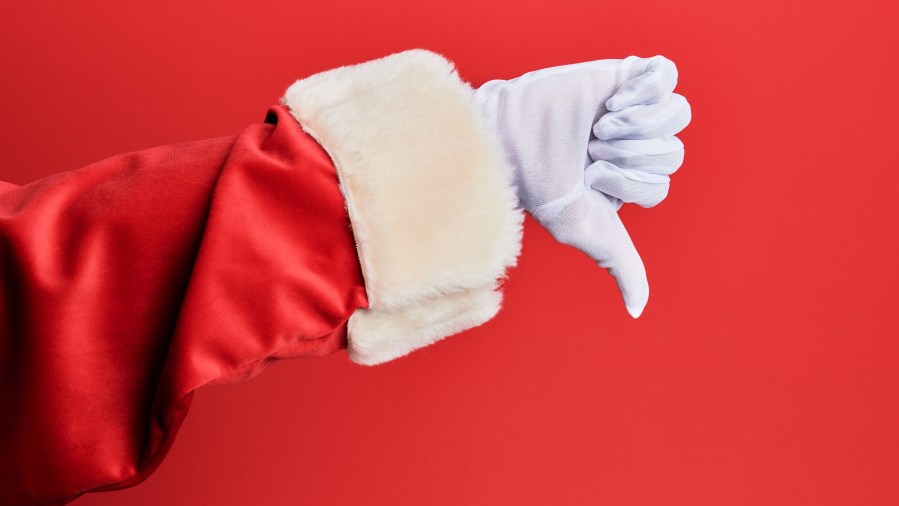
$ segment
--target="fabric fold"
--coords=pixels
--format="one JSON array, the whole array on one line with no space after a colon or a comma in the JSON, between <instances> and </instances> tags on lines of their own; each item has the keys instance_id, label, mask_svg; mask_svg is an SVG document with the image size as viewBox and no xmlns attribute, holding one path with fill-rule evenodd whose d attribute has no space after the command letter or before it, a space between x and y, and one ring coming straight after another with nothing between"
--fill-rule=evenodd
<instances>
[{"instance_id":1,"label":"fabric fold","mask_svg":"<svg viewBox=\"0 0 899 506\"><path fill-rule=\"evenodd\" d=\"M349 323L348 350L354 363L372 365L389 361L455 333L484 323L495 315L501 304L499 285L509 267L515 265L520 249L523 215L512 183L512 172L503 159L501 148L477 109L472 88L459 77L452 64L442 56L425 50L410 50L360 64L334 69L300 80L288 88L281 101L307 132L320 142L330 156L339 175L364 276L369 308L356 310Z\"/></svg>"}]
</instances>

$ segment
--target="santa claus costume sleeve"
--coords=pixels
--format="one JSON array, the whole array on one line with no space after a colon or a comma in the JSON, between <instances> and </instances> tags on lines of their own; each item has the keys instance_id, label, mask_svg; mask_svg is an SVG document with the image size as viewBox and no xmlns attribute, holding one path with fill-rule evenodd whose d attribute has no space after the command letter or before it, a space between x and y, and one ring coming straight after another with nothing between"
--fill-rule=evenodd
<instances>
[{"instance_id":1,"label":"santa claus costume sleeve","mask_svg":"<svg viewBox=\"0 0 899 506\"><path fill-rule=\"evenodd\" d=\"M249 378L275 359L318 356L347 348L351 361L368 366L384 362L491 319L501 306L498 284L519 253L522 220L509 169L478 114L470 86L460 80L451 63L434 53L416 50L311 76L292 85L262 123L250 126L237 136L161 147L122 155L21 187L0 182L0 502L6 504L52 504L68 502L85 492L123 488L141 482L160 464L190 406L193 392L200 386Z\"/></svg>"}]
</instances>

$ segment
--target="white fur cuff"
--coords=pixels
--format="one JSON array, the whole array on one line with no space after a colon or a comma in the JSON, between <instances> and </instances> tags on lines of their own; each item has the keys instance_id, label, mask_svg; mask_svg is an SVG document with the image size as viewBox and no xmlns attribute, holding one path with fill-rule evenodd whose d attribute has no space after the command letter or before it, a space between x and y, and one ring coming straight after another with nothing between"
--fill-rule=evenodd
<instances>
[{"instance_id":1,"label":"white fur cuff","mask_svg":"<svg viewBox=\"0 0 899 506\"><path fill-rule=\"evenodd\" d=\"M287 90L282 100L305 130L327 150L337 170L352 225L370 306L355 312L348 326L348 349L352 362L371 365L389 361L447 336L484 323L495 315L502 303L498 285L508 267L514 265L520 249L522 218L509 167L504 163L499 146L482 121L473 98L473 89L459 78L452 64L437 54L423 50L411 50L361 64L327 71L296 82Z\"/></svg>"}]
</instances>

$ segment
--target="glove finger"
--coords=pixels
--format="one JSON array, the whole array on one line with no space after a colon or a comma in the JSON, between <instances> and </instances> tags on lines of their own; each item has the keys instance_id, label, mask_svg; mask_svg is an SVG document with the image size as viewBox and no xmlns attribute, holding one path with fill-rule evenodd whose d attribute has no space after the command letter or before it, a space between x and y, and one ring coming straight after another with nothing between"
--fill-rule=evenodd
<instances>
[{"instance_id":1,"label":"glove finger","mask_svg":"<svg viewBox=\"0 0 899 506\"><path fill-rule=\"evenodd\" d=\"M663 99L672 93L677 83L678 75L676 65L670 60L660 55L644 60L646 65L644 70L622 84L616 92L606 102L606 108L610 111L618 111L633 105L655 103Z\"/></svg>"},{"instance_id":2,"label":"glove finger","mask_svg":"<svg viewBox=\"0 0 899 506\"><path fill-rule=\"evenodd\" d=\"M582 190L575 199L560 206L551 205L529 210L534 218L546 227L555 239L561 243L574 247L594 259L600 267L606 268L615 279L629 314L635 318L640 316L648 300L649 288L643 263L617 213L617 199L596 191L592 191L581 186Z\"/></svg>"},{"instance_id":3,"label":"glove finger","mask_svg":"<svg viewBox=\"0 0 899 506\"><path fill-rule=\"evenodd\" d=\"M557 241L576 248L594 259L600 267L606 268L615 279L629 313L635 318L641 314L648 299L649 290L644 265L617 213L619 199L584 188L575 199L561 206L547 206L530 210L532 216L545 226Z\"/></svg>"},{"instance_id":4,"label":"glove finger","mask_svg":"<svg viewBox=\"0 0 899 506\"><path fill-rule=\"evenodd\" d=\"M648 208L658 205L668 194L670 183L669 177L665 175L636 173L640 177L647 179L655 178L655 181L635 180L632 176L633 171L629 169L621 169L606 161L597 161L589 166L585 172L585 182L589 187L625 202L632 203Z\"/></svg>"},{"instance_id":5,"label":"glove finger","mask_svg":"<svg viewBox=\"0 0 899 506\"><path fill-rule=\"evenodd\" d=\"M627 169L654 174L668 175L672 174L682 165L684 157L684 150L683 143L675 136L666 136L649 139L622 139L608 140L592 139L588 145L588 153L593 161L605 160L622 169Z\"/></svg>"},{"instance_id":6,"label":"glove finger","mask_svg":"<svg viewBox=\"0 0 899 506\"><path fill-rule=\"evenodd\" d=\"M632 106L617 112L611 112L604 114L594 126L593 131L597 138L602 140L621 139L646 139L674 135L681 131L689 124L691 117L690 105L682 95L673 94L661 102L653 104Z\"/></svg>"},{"instance_id":7,"label":"glove finger","mask_svg":"<svg viewBox=\"0 0 899 506\"><path fill-rule=\"evenodd\" d=\"M586 195L592 214L591 233L585 240L583 251L596 261L599 266L608 270L615 279L628 312L634 319L641 315L648 301L649 287L644 265L626 229L618 216L614 204L599 192L588 191Z\"/></svg>"}]
</instances>

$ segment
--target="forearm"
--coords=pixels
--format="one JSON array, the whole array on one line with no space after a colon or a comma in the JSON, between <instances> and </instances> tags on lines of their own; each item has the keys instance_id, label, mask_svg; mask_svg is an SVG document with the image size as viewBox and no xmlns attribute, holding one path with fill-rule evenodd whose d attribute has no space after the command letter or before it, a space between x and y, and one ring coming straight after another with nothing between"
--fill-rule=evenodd
<instances>
[{"instance_id":1,"label":"forearm","mask_svg":"<svg viewBox=\"0 0 899 506\"><path fill-rule=\"evenodd\" d=\"M3 265L0 305L1 368L0 401L8 408L0 418L0 443L13 456L0 463L0 495L18 502L75 498L80 492L130 486L144 479L161 461L187 411L193 391L200 386L252 376L273 359L326 354L347 346L353 362L369 365L385 362L489 320L500 309L499 283L519 253L522 220L509 169L494 138L483 125L470 86L459 79L450 63L434 53L414 51L313 76L294 84L264 124L251 126L237 137L164 147L128 154L18 188L8 185L0 198L0 253Z\"/></svg>"},{"instance_id":2,"label":"forearm","mask_svg":"<svg viewBox=\"0 0 899 506\"><path fill-rule=\"evenodd\" d=\"M579 248L616 276L631 315L640 315L649 295L644 267L616 211L621 201L652 206L667 194L668 177L683 161L683 145L674 137L691 119L687 101L673 92L677 69L665 58L599 61L531 73L503 84L495 81L477 94L441 55L417 49L307 77L292 85L265 120L237 136L157 148L123 155L21 187L0 183L0 381L0 444L11 456L0 461L0 495L13 500L70 500L83 491L125 487L143 480L162 459L188 409L193 391L201 386L253 376L274 359L323 355L346 347L354 363L373 365L389 361L491 319L502 305L499 283L518 259L525 208L562 242Z\"/></svg>"},{"instance_id":3,"label":"forearm","mask_svg":"<svg viewBox=\"0 0 899 506\"><path fill-rule=\"evenodd\" d=\"M6 191L0 197L0 257L3 271L0 287L0 396L4 409L0 417L0 445L5 449L0 464L0 495L14 503L64 497L88 488L139 481L162 459L189 405L191 392L201 385L252 376L272 359L327 354L346 347L346 322L354 310L367 304L353 240L336 174L327 156L280 105L268 124L251 125L240 136L161 147L123 155Z\"/></svg>"}]
</instances>

